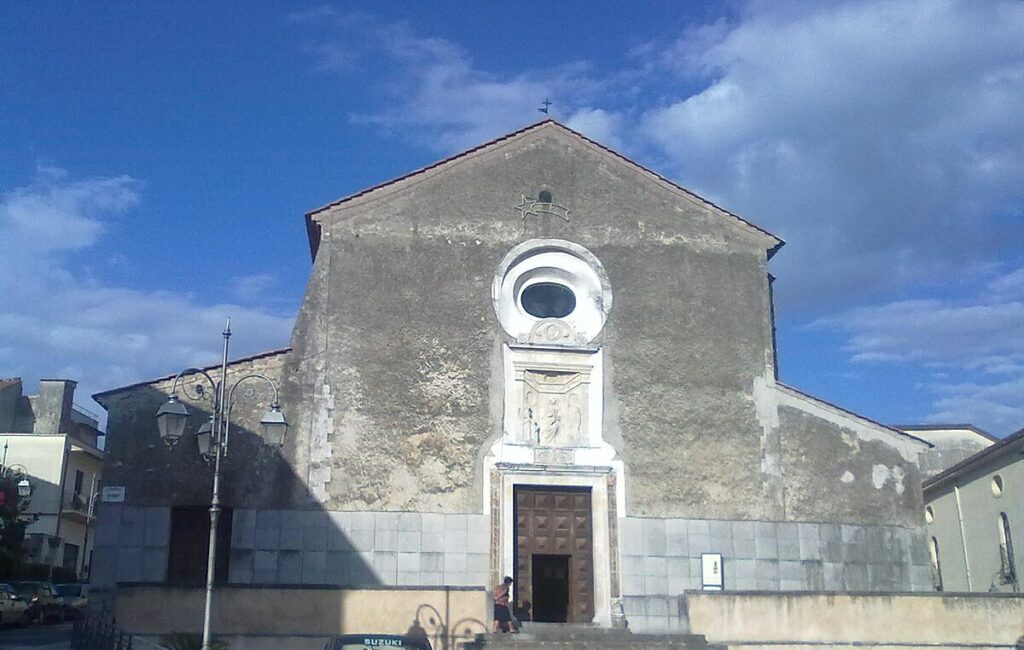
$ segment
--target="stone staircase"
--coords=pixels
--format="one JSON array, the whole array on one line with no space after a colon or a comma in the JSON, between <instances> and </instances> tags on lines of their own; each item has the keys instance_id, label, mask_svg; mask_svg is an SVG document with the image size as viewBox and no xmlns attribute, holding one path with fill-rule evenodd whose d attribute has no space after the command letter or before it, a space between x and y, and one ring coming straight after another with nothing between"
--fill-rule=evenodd
<instances>
[{"instance_id":1,"label":"stone staircase","mask_svg":"<svg viewBox=\"0 0 1024 650\"><path fill-rule=\"evenodd\" d=\"M477 650L591 650L650 650L661 649L684 650L726 650L726 646L709 644L704 636L684 634L637 634L623 628L605 628L582 624L533 623L525 622L519 634L495 634L481 635L475 642L461 647Z\"/></svg>"}]
</instances>

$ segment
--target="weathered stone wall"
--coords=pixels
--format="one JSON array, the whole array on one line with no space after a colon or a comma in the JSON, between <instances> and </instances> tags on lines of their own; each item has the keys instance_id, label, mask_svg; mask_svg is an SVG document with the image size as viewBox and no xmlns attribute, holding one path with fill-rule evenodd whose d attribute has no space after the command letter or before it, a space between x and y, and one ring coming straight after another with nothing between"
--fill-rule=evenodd
<instances>
[{"instance_id":1,"label":"weathered stone wall","mask_svg":"<svg viewBox=\"0 0 1024 650\"><path fill-rule=\"evenodd\" d=\"M760 469L762 436L749 395L754 377L763 375L772 355L764 250L775 241L681 192L672 189L553 127L445 166L442 173L426 173L320 213L324 233L292 342L295 372L288 373L288 406L300 414L296 444L312 449L309 489L333 509L479 511L482 505L480 456L501 429L501 344L506 340L489 301L491 283L502 257L516 244L535 237L561 238L584 245L601 260L611 281L615 302L605 329L596 342L607 350L605 438L618 448L627 463L627 508L633 513L754 517L769 511ZM513 206L542 189L551 190L555 202L570 207L569 223L551 215L521 217Z\"/></svg>"},{"instance_id":2,"label":"weathered stone wall","mask_svg":"<svg viewBox=\"0 0 1024 650\"><path fill-rule=\"evenodd\" d=\"M919 469L914 458L900 453L888 440L863 440L854 430L783 404L779 410L787 518L800 521L816 520L826 513L832 520L847 523L870 524L883 522L916 528L923 525L923 502Z\"/></svg>"},{"instance_id":3,"label":"weathered stone wall","mask_svg":"<svg viewBox=\"0 0 1024 650\"><path fill-rule=\"evenodd\" d=\"M329 512L318 510L235 509L232 513L231 550L228 562L228 581L234 585L327 585L350 588L394 587L399 585L488 587L489 527L483 514L400 513L396 512ZM98 514L102 525L96 537L91 586L103 593L119 583L155 583L166 582L171 513L171 507L133 506L102 503Z\"/></svg>"},{"instance_id":4,"label":"weathered stone wall","mask_svg":"<svg viewBox=\"0 0 1024 650\"><path fill-rule=\"evenodd\" d=\"M706 635L709 642L727 644L731 648L799 648L818 647L847 648L853 646L884 648L1015 648L1024 640L1024 598L1019 595L943 594L780 594L722 593L688 593L682 600L681 614L685 617L689 632Z\"/></svg>"},{"instance_id":5,"label":"weathered stone wall","mask_svg":"<svg viewBox=\"0 0 1024 650\"><path fill-rule=\"evenodd\" d=\"M861 591L890 592L931 591L931 580L923 528L908 528L899 526L690 519L629 518L623 519L621 539L621 580L624 609L632 628L650 630L677 630L675 598L684 592L702 589L701 554L721 553L724 588L729 591L801 591L834 592Z\"/></svg>"},{"instance_id":6,"label":"weathered stone wall","mask_svg":"<svg viewBox=\"0 0 1024 650\"><path fill-rule=\"evenodd\" d=\"M193 432L210 417L210 402L189 398L184 386L199 383L194 374L190 382L179 382L178 396L191 412L185 436L171 449L166 449L157 429L155 414L171 393L172 379L164 379L98 395L97 399L108 411L106 446L107 455L103 477L103 486L124 486L126 490L125 504L138 506L209 505L212 488L213 467L199 456ZM292 494L303 481L298 479L289 459L282 456L291 448L287 441L284 450L269 449L261 442L259 421L272 402L272 390L261 380L249 380L238 389L236 406L232 412L229 452L222 465L221 499L225 507L271 507L290 502ZM279 383L286 352L281 351L231 363L228 368L228 385L249 373L260 373ZM293 416L283 404L287 420L294 424ZM215 381L220 378L218 369L210 372ZM250 396L241 393L251 387L255 392Z\"/></svg>"},{"instance_id":7,"label":"weathered stone wall","mask_svg":"<svg viewBox=\"0 0 1024 650\"><path fill-rule=\"evenodd\" d=\"M276 648L287 647L324 648L334 634L406 634L415 620L438 647L457 647L456 638L463 642L490 628L490 604L485 590L465 588L352 589L346 590L302 588L278 589L228 587L218 589L213 610L213 627L218 637L232 638L232 648ZM122 588L117 598L115 613L119 628L133 634L159 635L177 632L200 633L202 628L203 590L199 588L132 586ZM435 636L443 625L450 625L452 638L443 640ZM304 646L287 644L305 641Z\"/></svg>"}]
</instances>

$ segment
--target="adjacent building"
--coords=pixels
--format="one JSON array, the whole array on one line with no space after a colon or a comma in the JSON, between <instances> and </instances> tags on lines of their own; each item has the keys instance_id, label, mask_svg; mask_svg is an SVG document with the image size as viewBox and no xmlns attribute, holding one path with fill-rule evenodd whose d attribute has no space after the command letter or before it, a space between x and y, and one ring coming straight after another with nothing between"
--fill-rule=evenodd
<instances>
[{"instance_id":1,"label":"adjacent building","mask_svg":"<svg viewBox=\"0 0 1024 650\"><path fill-rule=\"evenodd\" d=\"M262 446L257 423L268 394L236 413L223 485L225 512L218 572L236 629L246 607L308 598L323 608L319 630L351 629L361 593L376 589L413 603L426 589L481 590L509 574L515 581L514 599L538 620L629 624L636 630L673 629L679 593L708 586L773 593L797 591L930 591L932 586L918 455L931 446L920 437L870 420L777 381L769 260L783 244L778 237L553 121L545 121L312 211L306 217L313 266L288 348L232 362L229 377L256 371L278 381L291 432L280 452ZM188 436L171 449L160 441L153 415L171 392L172 376L96 394L109 414L105 483L119 501L102 504L93 593L132 595L146 585L200 585L204 574L211 472ZM254 616L245 629L264 634L285 633L292 622ZM193 414L192 431L209 417L207 402L178 390ZM157 629L160 609L119 619ZM404 628L413 617L395 609L390 624ZM153 603L166 591L154 590L134 604Z\"/></svg>"},{"instance_id":2,"label":"adjacent building","mask_svg":"<svg viewBox=\"0 0 1024 650\"><path fill-rule=\"evenodd\" d=\"M934 588L940 591L961 592L1020 592L1022 587L1020 571L1022 558L1013 541L1024 545L1024 428L955 464L924 482L925 516L929 537L929 547Z\"/></svg>"},{"instance_id":3,"label":"adjacent building","mask_svg":"<svg viewBox=\"0 0 1024 650\"><path fill-rule=\"evenodd\" d=\"M958 463L972 456L999 441L1000 439L970 424L930 424L928 425L897 425L894 427L929 442L932 446L920 455L922 479L926 481Z\"/></svg>"},{"instance_id":4,"label":"adjacent building","mask_svg":"<svg viewBox=\"0 0 1024 650\"><path fill-rule=\"evenodd\" d=\"M64 568L83 578L88 577L91 554L95 539L93 509L101 475L104 456L99 440L101 435L98 416L74 404L75 382L70 380L40 379L37 395L24 395L21 379L0 379L0 463L10 471L24 473L32 487L27 512L38 518L27 530L28 561Z\"/></svg>"}]
</instances>

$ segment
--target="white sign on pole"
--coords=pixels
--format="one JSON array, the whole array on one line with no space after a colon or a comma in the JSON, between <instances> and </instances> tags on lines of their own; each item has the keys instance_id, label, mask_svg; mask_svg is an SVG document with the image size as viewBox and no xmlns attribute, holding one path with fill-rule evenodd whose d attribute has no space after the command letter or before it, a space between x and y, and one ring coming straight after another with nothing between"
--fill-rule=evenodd
<instances>
[{"instance_id":1,"label":"white sign on pole","mask_svg":"<svg viewBox=\"0 0 1024 650\"><path fill-rule=\"evenodd\" d=\"M722 555L715 553L706 553L701 555L702 573L702 589L719 591L724 589L724 583L722 567Z\"/></svg>"},{"instance_id":2,"label":"white sign on pole","mask_svg":"<svg viewBox=\"0 0 1024 650\"><path fill-rule=\"evenodd\" d=\"M102 489L101 496L101 501L105 503L120 503L125 501L126 488L123 486L107 486Z\"/></svg>"}]
</instances>

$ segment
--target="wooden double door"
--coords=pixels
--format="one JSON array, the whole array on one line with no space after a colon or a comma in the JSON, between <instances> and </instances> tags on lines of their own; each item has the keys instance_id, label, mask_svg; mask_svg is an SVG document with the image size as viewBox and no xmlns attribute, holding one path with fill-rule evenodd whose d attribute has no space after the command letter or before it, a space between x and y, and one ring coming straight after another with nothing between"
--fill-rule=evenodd
<instances>
[{"instance_id":1,"label":"wooden double door","mask_svg":"<svg viewBox=\"0 0 1024 650\"><path fill-rule=\"evenodd\" d=\"M530 618L535 621L554 622L590 622L594 614L594 582L591 492L589 488L537 486L516 486L514 491L515 549L515 599L517 605L531 604Z\"/></svg>"}]
</instances>

